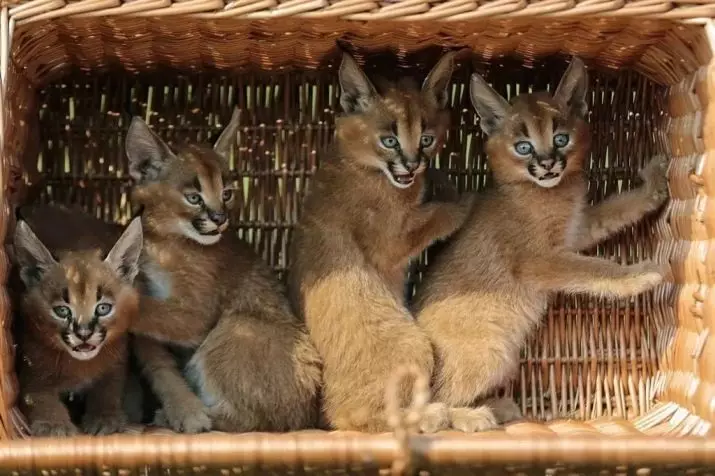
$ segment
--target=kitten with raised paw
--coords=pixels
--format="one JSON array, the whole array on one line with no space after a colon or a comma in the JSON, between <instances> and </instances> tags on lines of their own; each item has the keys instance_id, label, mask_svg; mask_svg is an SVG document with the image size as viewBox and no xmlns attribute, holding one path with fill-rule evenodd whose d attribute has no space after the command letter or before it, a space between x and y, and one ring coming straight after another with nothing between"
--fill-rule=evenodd
<instances>
[{"instance_id":1,"label":"kitten with raised paw","mask_svg":"<svg viewBox=\"0 0 715 476\"><path fill-rule=\"evenodd\" d=\"M135 336L133 348L144 374L162 406L156 421L180 432L195 433L212 429L231 432L297 430L314 426L317 422L317 402L321 373L320 359L304 328L292 311L282 286L270 269L229 226L231 209L237 200L230 176L228 159L239 125L239 114L237 109L212 149L193 144L173 150L139 118L133 118L126 139L126 151L134 184L132 200L141 207L141 218L145 231L145 247L142 259L140 317L130 329ZM168 344L186 351L188 364L180 365Z\"/></svg>"},{"instance_id":2,"label":"kitten with raised paw","mask_svg":"<svg viewBox=\"0 0 715 476\"><path fill-rule=\"evenodd\" d=\"M142 227L139 220L133 220L104 258L99 249L87 248L79 249L55 248L58 258L41 242L24 220L17 223L14 239L14 255L20 280L24 288L21 292L17 327L18 349L17 369L20 386L19 406L29 421L32 436L71 436L80 432L71 419L67 408L61 399L71 392L86 393L86 407L81 423L81 432L98 435L122 431L127 421L122 402L128 370L128 329L138 313L138 294L133 286L142 247Z\"/></svg>"},{"instance_id":3,"label":"kitten with raised paw","mask_svg":"<svg viewBox=\"0 0 715 476\"><path fill-rule=\"evenodd\" d=\"M518 366L520 349L546 311L549 295L556 292L583 293L615 298L630 297L651 289L661 283L668 274L667 266L646 261L626 266L607 260L578 254L659 208L668 197L665 157L656 157L640 172L645 184L639 188L608 199L595 206L586 206L587 188L583 168L590 144L590 136L586 120L588 81L585 65L575 57L553 95L546 92L519 95L509 102L491 88L480 75L472 75L470 94L482 129L487 136L486 151L496 186L479 195L478 202L463 226L428 269L415 297L414 308L418 323L434 343L436 364L433 384L436 400L450 406L470 405L482 401L474 414L452 413L453 427L467 431L520 417L518 407L510 400L485 402L484 398L513 374Z\"/></svg>"},{"instance_id":4,"label":"kitten with raised paw","mask_svg":"<svg viewBox=\"0 0 715 476\"><path fill-rule=\"evenodd\" d=\"M410 365L431 376L434 356L429 339L416 324L406 305L404 293L407 264L433 242L447 237L460 227L471 206L471 197L450 201L424 201L425 175L429 160L436 155L443 143L448 126L448 89L453 67L453 53L448 53L439 60L420 87L406 77L396 83L373 84L350 55L344 54L339 70L340 102L345 113L337 119L335 144L312 180L291 245L292 264L288 280L290 297L307 324L311 336L324 362L323 410L327 421L335 429L377 432L389 430L384 409L384 393L387 382L401 365ZM442 404L429 405L421 428L425 433L448 428L449 410ZM406 378L401 397L404 405L412 385Z\"/></svg>"}]
</instances>

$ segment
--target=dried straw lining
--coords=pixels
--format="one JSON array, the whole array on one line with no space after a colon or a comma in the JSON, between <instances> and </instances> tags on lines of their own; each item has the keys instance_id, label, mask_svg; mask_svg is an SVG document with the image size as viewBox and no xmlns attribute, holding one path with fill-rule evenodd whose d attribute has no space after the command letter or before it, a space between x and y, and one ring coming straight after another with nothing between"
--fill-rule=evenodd
<instances>
[{"instance_id":1,"label":"dried straw lining","mask_svg":"<svg viewBox=\"0 0 715 476\"><path fill-rule=\"evenodd\" d=\"M712 186L707 162L698 156L713 143L702 123L713 121L707 109L712 86L705 75L712 53L700 27L675 27L669 23L632 18L634 3L588 1L570 9L574 2L542 2L535 7L524 2L481 2L476 11L495 4L520 4L521 15L541 15L544 20L518 19L519 14L501 13L488 21L397 25L390 23L315 22L305 18L242 22L208 22L203 18L173 18L167 22L116 16L109 19L78 17L36 22L0 23L1 32L13 31L12 60L4 63L8 90L4 133L3 180L21 168L20 151L25 151L34 112L34 89L63 76L74 65L96 71L118 62L131 71L163 64L186 70L198 67L232 70L255 66L268 71L283 68L318 68L335 40L348 31L347 39L360 49L399 43L406 50L418 49L426 37L445 46L469 46L485 60L510 51L528 61L556 52L584 55L592 66L616 68L628 65L661 84L670 85L668 141L675 158L670 174L673 200L658 227L657 257L672 257L676 282L684 284L679 288L659 290L652 316L661 331L653 352L659 353L660 371L657 387L644 394L644 399L658 392L666 403L635 422L552 423L543 428L521 423L505 430L519 450L503 452L506 443L491 433L472 439L444 436L429 448L423 447L430 438L419 438L411 445L426 456L439 449L447 460L457 455L476 461L500 461L539 457L548 460L616 463L621 446L604 441L592 445L577 437L546 444L522 438L551 431L564 435L596 430L600 434L640 432L653 433L699 433L704 429L701 418L714 422L711 407L713 353L706 338L710 322L708 299L711 281L707 272L708 191ZM73 467L99 459L116 466L161 460L173 467L218 457L238 459L230 450L232 444L216 434L199 439L177 438L171 447L165 440L113 438L105 444L77 441L43 446L38 442L23 447L26 455L55 454L43 463ZM294 451L279 445L276 459L301 465L295 458L316 462L340 449L355 457L361 446L379 449L380 437L307 434L301 436L269 437L246 436L248 457L270 461L269 438L279 438ZM634 437L628 442L644 449L623 457L655 461L667 458L686 464L706 463L708 441L671 443L667 454ZM648 18L667 13L689 21L710 13L711 5L686 2L646 3L667 9ZM12 434L8 406L15 391L10 385L3 394L1 420L7 434ZM275 10L292 15L322 8L311 2L289 3ZM578 19L588 5L604 7L606 3L617 5L598 18ZM0 339L3 374L9 375L12 352L7 339ZM58 11L58 18L90 2L78 2ZM191 1L164 8L170 13L200 3ZM430 12L441 8L467 2L433 3ZM304 6L312 3L310 10L287 10L287 5ZM71 450L74 458L58 458L61 450ZM680 424L663 427L663 420L672 417ZM325 443L325 453L311 448L315 443ZM8 207L4 207L2 225L7 226ZM696 375L703 382L690 393ZM394 440L386 445L390 456L394 455ZM205 13L223 8L223 4L199 11ZM31 461L14 459L4 461L25 465ZM405 2L400 8L410 4L430 7L424 2ZM210 455L199 442L205 440L212 449ZM97 10L96 1L92 9L99 17L108 13ZM122 5L120 13L140 3ZM347 20L361 19L333 12ZM565 14L566 20L547 19ZM399 13L402 18L419 12ZM240 10L227 16L245 15ZM5 300L4 323L8 322ZM597 453L609 454L607 461ZM228 47L240 43L246 48ZM116 39L131 38L131 43Z\"/></svg>"}]
</instances>

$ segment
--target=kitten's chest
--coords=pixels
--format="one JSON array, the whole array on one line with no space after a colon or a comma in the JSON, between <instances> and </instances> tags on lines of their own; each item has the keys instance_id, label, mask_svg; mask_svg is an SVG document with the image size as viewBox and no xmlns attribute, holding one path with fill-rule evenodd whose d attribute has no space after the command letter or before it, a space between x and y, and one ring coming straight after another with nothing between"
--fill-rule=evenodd
<instances>
[{"instance_id":1,"label":"kitten's chest","mask_svg":"<svg viewBox=\"0 0 715 476\"><path fill-rule=\"evenodd\" d=\"M67 352L63 351L36 348L32 349L26 347L22 353L20 368L21 379L27 379L42 383L47 388L54 388L64 392L82 392L91 387L94 383L122 360L126 354L126 343L123 339L121 343L113 342L105 346L97 356L91 360L83 361L72 358Z\"/></svg>"},{"instance_id":2,"label":"kitten's chest","mask_svg":"<svg viewBox=\"0 0 715 476\"><path fill-rule=\"evenodd\" d=\"M142 271L144 275L147 294L160 303L164 302L175 306L179 304L186 307L205 306L208 296L213 294L216 282L216 268L212 250L195 250L191 248L166 246L159 243L152 243L146 247L148 257L145 261Z\"/></svg>"},{"instance_id":3,"label":"kitten's chest","mask_svg":"<svg viewBox=\"0 0 715 476\"><path fill-rule=\"evenodd\" d=\"M541 220L541 227L545 234L545 241L548 246L560 248L565 247L570 247L576 240L581 224L584 204L584 200L579 196L569 196L553 204L552 208L547 212L543 220Z\"/></svg>"}]
</instances>

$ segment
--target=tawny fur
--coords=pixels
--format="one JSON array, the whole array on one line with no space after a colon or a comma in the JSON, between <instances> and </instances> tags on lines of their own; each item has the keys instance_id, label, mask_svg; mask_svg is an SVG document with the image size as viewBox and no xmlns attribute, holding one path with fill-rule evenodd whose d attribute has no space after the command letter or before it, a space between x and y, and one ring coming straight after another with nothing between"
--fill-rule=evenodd
<instances>
[{"instance_id":1,"label":"tawny fur","mask_svg":"<svg viewBox=\"0 0 715 476\"><path fill-rule=\"evenodd\" d=\"M127 148L132 174L137 181L133 191L133 201L144 209L141 215L145 230L145 254L141 271L159 297L142 297L140 304L141 316L132 330L137 336L134 348L146 376L163 407L158 420L177 431L196 432L212 429L237 432L252 431L288 431L314 426L317 419L317 396L321 372L319 358L304 328L292 312L282 287L270 270L233 231L228 231L228 215L234 200L226 156L235 141L239 115L235 114L213 150L193 145L174 152L139 119L134 119L127 137ZM196 351L185 369L180 369L165 344L172 344Z\"/></svg>"},{"instance_id":2,"label":"tawny fur","mask_svg":"<svg viewBox=\"0 0 715 476\"><path fill-rule=\"evenodd\" d=\"M340 68L341 102L346 114L337 119L335 147L323 160L311 184L291 246L292 263L289 278L289 292L294 305L305 319L311 336L324 362L324 413L330 425L339 430L384 431L388 429L384 413L385 390L388 381L400 365L410 365L430 374L433 364L431 343L415 323L405 304L405 274L408 263L434 241L447 237L461 225L469 208L469 199L461 202L423 202L425 167L440 148L448 125L447 89L453 66L452 55L445 56L433 69L420 90L408 81L386 86L379 93L350 56L345 54ZM423 431L442 429L446 417L438 406L423 424ZM406 381L402 397L411 389L411 383ZM389 147L399 141L399 150Z\"/></svg>"},{"instance_id":3,"label":"tawny fur","mask_svg":"<svg viewBox=\"0 0 715 476\"><path fill-rule=\"evenodd\" d=\"M632 296L658 285L667 273L666 268L647 261L624 267L612 261L577 254L658 208L667 199L666 160L655 158L642 173L645 184L640 188L589 207L586 203L587 186L582 171L590 143L588 127L585 121L587 78L582 62L575 58L553 96L545 92L518 96L509 104L476 75L472 79L472 99L488 138L486 149L496 186L480 195L464 226L430 266L415 298L414 309L418 322L434 343L436 355L434 382L435 400L450 405L473 405L512 376L517 368L520 348L545 313L549 294L556 292L585 293L618 298ZM520 415L513 403L498 402L498 408L482 407L486 419L510 420ZM520 141L530 141L535 151L527 157L518 155L515 148ZM453 420L455 429L472 430L475 421ZM555 135L566 133L571 138L565 147L555 147ZM545 173L550 171L561 176L560 181ZM537 177L541 177L549 186L539 186Z\"/></svg>"},{"instance_id":4,"label":"tawny fur","mask_svg":"<svg viewBox=\"0 0 715 476\"><path fill-rule=\"evenodd\" d=\"M40 215L37 228L42 236L63 235L64 238L48 239L52 244L52 253L30 229L26 221L18 221L14 243L14 253L24 290L20 299L20 320L17 324L18 354L17 368L20 385L19 405L29 422L32 434L36 436L64 436L79 433L61 399L71 392L86 393L86 405L81 424L82 431L92 434L105 434L121 431L128 420L121 404L128 370L128 329L138 312L138 295L132 284L137 272L142 243L141 224L135 221L119 239L111 250L102 246L104 236L97 236L90 247L91 239L81 236L88 228L64 228L60 234L57 227L49 228ZM70 348L85 343L99 346L96 352L78 353ZM63 319L53 312L59 305L72 310L71 316ZM108 314L100 317L98 313L99 305L112 306ZM109 251L106 259L102 259L102 251ZM54 260L53 253L59 255L59 261Z\"/></svg>"}]
</instances>

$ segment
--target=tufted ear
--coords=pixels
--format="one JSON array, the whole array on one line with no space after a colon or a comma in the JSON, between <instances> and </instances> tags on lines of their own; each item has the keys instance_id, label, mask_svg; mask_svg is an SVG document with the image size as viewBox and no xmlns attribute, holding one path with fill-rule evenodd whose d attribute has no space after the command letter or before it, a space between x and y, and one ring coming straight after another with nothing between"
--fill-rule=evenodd
<instances>
[{"instance_id":1,"label":"tufted ear","mask_svg":"<svg viewBox=\"0 0 715 476\"><path fill-rule=\"evenodd\" d=\"M470 96L473 106L480 118L480 126L484 133L488 135L492 134L502 123L510 106L507 100L498 93L486 82L482 76L475 73L471 75L470 86Z\"/></svg>"},{"instance_id":2,"label":"tufted ear","mask_svg":"<svg viewBox=\"0 0 715 476\"><path fill-rule=\"evenodd\" d=\"M375 87L359 66L353 57L345 52L339 70L339 81L341 88L340 102L343 109L347 114L364 112L376 98L377 94Z\"/></svg>"},{"instance_id":3,"label":"tufted ear","mask_svg":"<svg viewBox=\"0 0 715 476\"><path fill-rule=\"evenodd\" d=\"M446 107L449 101L449 86L454 68L454 59L456 52L452 51L443 55L432 69L424 81L422 87L422 91L433 96L437 104L441 108Z\"/></svg>"},{"instance_id":4,"label":"tufted ear","mask_svg":"<svg viewBox=\"0 0 715 476\"><path fill-rule=\"evenodd\" d=\"M168 160L174 156L167 144L151 130L141 118L134 116L128 129L125 145L126 154L129 160L129 173L137 183L145 183L158 180L163 176Z\"/></svg>"},{"instance_id":5,"label":"tufted ear","mask_svg":"<svg viewBox=\"0 0 715 476\"><path fill-rule=\"evenodd\" d=\"M43 273L53 266L57 264L57 261L24 220L17 221L14 237L15 259L19 267L20 277L23 282L28 288L39 282Z\"/></svg>"},{"instance_id":6,"label":"tufted ear","mask_svg":"<svg viewBox=\"0 0 715 476\"><path fill-rule=\"evenodd\" d=\"M112 267L120 278L131 284L134 280L139 270L139 260L143 244L143 231L140 217L137 217L132 220L108 254L104 261Z\"/></svg>"},{"instance_id":7,"label":"tufted ear","mask_svg":"<svg viewBox=\"0 0 715 476\"><path fill-rule=\"evenodd\" d=\"M228 161L230 157L230 153L236 141L236 134L240 121L240 111L237 106L233 112L230 120L228 124L224 129L215 143L213 148L216 153Z\"/></svg>"},{"instance_id":8,"label":"tufted ear","mask_svg":"<svg viewBox=\"0 0 715 476\"><path fill-rule=\"evenodd\" d=\"M571 112L582 118L586 117L588 110L588 105L586 100L588 89L588 75L583 61L577 57L573 58L554 93L554 99Z\"/></svg>"}]
</instances>

